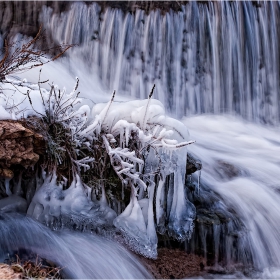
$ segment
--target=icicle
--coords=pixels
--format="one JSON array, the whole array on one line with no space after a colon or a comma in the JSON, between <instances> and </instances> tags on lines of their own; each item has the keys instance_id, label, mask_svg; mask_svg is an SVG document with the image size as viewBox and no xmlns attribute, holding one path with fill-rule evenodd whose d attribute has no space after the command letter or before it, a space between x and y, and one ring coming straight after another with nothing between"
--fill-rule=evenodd
<instances>
[{"instance_id":1,"label":"icicle","mask_svg":"<svg viewBox=\"0 0 280 280\"><path fill-rule=\"evenodd\" d=\"M124 199L124 182L122 180L122 190L121 197L123 201Z\"/></svg>"},{"instance_id":2,"label":"icicle","mask_svg":"<svg viewBox=\"0 0 280 280\"><path fill-rule=\"evenodd\" d=\"M184 164L186 161L185 153L180 152L180 155L177 154L178 158L177 159L179 168L174 174L174 192L172 204L170 213L169 217L168 230L169 235L179 240L179 241L183 241L190 238L193 228L193 220L195 216L195 208L193 204L188 201L185 195L184 184L185 174L186 170Z\"/></svg>"},{"instance_id":3,"label":"icicle","mask_svg":"<svg viewBox=\"0 0 280 280\"><path fill-rule=\"evenodd\" d=\"M219 224L213 224L213 235L214 239L213 237L215 259L215 266L218 266L219 254L220 241L221 229L221 225Z\"/></svg>"},{"instance_id":4,"label":"icicle","mask_svg":"<svg viewBox=\"0 0 280 280\"><path fill-rule=\"evenodd\" d=\"M125 147L129 146L128 145L130 135L130 131L129 127L126 127L125 130L125 140L126 138L125 142L126 146Z\"/></svg>"},{"instance_id":5,"label":"icicle","mask_svg":"<svg viewBox=\"0 0 280 280\"><path fill-rule=\"evenodd\" d=\"M174 173L173 173L168 176L168 186L167 203L166 216L169 218L172 206L172 203L174 195Z\"/></svg>"},{"instance_id":6,"label":"icicle","mask_svg":"<svg viewBox=\"0 0 280 280\"><path fill-rule=\"evenodd\" d=\"M21 173L20 171L18 184L17 184L14 189L14 193L13 195L10 189L10 179L5 179L5 186L7 197L0 199L0 212L4 213L7 212L19 212L26 213L27 207L27 201L23 198L19 196L21 193L21 181L22 171Z\"/></svg>"},{"instance_id":7,"label":"icicle","mask_svg":"<svg viewBox=\"0 0 280 280\"><path fill-rule=\"evenodd\" d=\"M136 190L134 186L131 186L131 196L129 205L127 207L124 212L115 219L114 224L117 227L124 229L128 227L127 232L130 232L132 235L137 236L138 232L146 233L146 228L144 218L136 196ZM126 218L127 222L124 221Z\"/></svg>"},{"instance_id":8,"label":"icicle","mask_svg":"<svg viewBox=\"0 0 280 280\"><path fill-rule=\"evenodd\" d=\"M108 206L104 189L103 187L102 196L100 201L92 201L88 193L88 188L82 184L81 178L77 175L73 176L73 180L70 186L67 190L63 190L62 184L57 185L57 177L55 173L47 176L42 186L36 192L28 209L27 213L34 218L52 227L56 224L53 222L61 220L65 221L64 226L72 226L74 225L78 228L85 228L88 224L95 229L99 226L112 226L113 221L116 217L116 213Z\"/></svg>"},{"instance_id":9,"label":"icicle","mask_svg":"<svg viewBox=\"0 0 280 280\"><path fill-rule=\"evenodd\" d=\"M124 212L119 215L114 221L114 225L122 231L124 237L126 242L131 249L147 257L152 258L156 258L156 250L155 252L156 246L150 241L153 240L154 242L155 238L152 228L152 221L150 221L149 230L149 237L147 234L147 228L144 217L136 196L136 190L134 186L131 186L131 193L130 202L124 211Z\"/></svg>"},{"instance_id":10,"label":"icicle","mask_svg":"<svg viewBox=\"0 0 280 280\"><path fill-rule=\"evenodd\" d=\"M16 186L14 191L15 195L16 195L20 196L22 192L21 184L22 180L22 175L23 171L20 171L19 176L18 182Z\"/></svg>"},{"instance_id":11,"label":"icicle","mask_svg":"<svg viewBox=\"0 0 280 280\"><path fill-rule=\"evenodd\" d=\"M165 225L166 216L165 212L163 208L164 200L164 188L166 177L165 177L159 181L156 196L156 213L157 229L160 234L164 234L165 230L166 230Z\"/></svg>"},{"instance_id":12,"label":"icicle","mask_svg":"<svg viewBox=\"0 0 280 280\"><path fill-rule=\"evenodd\" d=\"M101 198L99 202L100 206L99 211L101 211L103 214L105 220L109 223L113 223L113 221L116 217L117 215L115 211L109 207L106 197L105 188L104 183L101 184L102 191Z\"/></svg>"},{"instance_id":13,"label":"icicle","mask_svg":"<svg viewBox=\"0 0 280 280\"><path fill-rule=\"evenodd\" d=\"M125 209L114 221L114 224L117 228L120 221L120 218L124 218L129 217L130 213L131 214L134 203L134 197L133 199L134 193L134 191L131 191L130 201L128 205Z\"/></svg>"},{"instance_id":14,"label":"icicle","mask_svg":"<svg viewBox=\"0 0 280 280\"><path fill-rule=\"evenodd\" d=\"M5 180L5 187L6 193L9 197L10 195L11 197L12 193L10 189L10 180L11 179L7 178Z\"/></svg>"},{"instance_id":15,"label":"icicle","mask_svg":"<svg viewBox=\"0 0 280 280\"><path fill-rule=\"evenodd\" d=\"M157 245L157 241L158 241L156 232L155 227L154 219L153 202L155 186L155 182L151 181L148 190L149 201L148 210L148 220L147 231L147 235L151 243L151 250L155 251L156 252ZM155 255L154 257L156 257Z\"/></svg>"},{"instance_id":16,"label":"icicle","mask_svg":"<svg viewBox=\"0 0 280 280\"><path fill-rule=\"evenodd\" d=\"M199 197L200 191L200 182L201 174L201 170L198 171L197 187L197 193Z\"/></svg>"},{"instance_id":17,"label":"icicle","mask_svg":"<svg viewBox=\"0 0 280 280\"><path fill-rule=\"evenodd\" d=\"M202 224L200 224L200 230L199 230L201 242L202 243L202 247L205 260L206 258L207 260L207 244L206 239L208 232L208 231L207 227Z\"/></svg>"}]
</instances>

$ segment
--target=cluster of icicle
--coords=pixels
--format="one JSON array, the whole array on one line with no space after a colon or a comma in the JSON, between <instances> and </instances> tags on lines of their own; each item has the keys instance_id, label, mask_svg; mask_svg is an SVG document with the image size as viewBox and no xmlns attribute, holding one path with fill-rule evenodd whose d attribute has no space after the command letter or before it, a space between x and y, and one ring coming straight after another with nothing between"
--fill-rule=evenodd
<instances>
[{"instance_id":1,"label":"cluster of icicle","mask_svg":"<svg viewBox=\"0 0 280 280\"><path fill-rule=\"evenodd\" d=\"M42 89L40 94L48 113L49 119L54 118L63 125L70 128L72 140L76 143L77 151L81 145L90 146L97 137L101 138L109 156L111 164L122 183L124 188L130 188L131 192L130 202L120 216L108 206L105 194L105 187L102 185L102 195L100 201L91 195L92 189L84 184L78 174L81 168L89 169L94 159L89 157L74 162L77 168L72 184L68 189L63 190L63 183L58 183L55 173L43 175L44 182L38 186L36 192L28 209L28 215L52 227L59 225L63 227L63 220L74 220L79 228L85 223L94 223L99 226L114 226L121 231L128 245L134 250L150 258L157 258L157 231L162 234L166 232L172 237L182 241L190 237L193 227L193 219L195 215L194 207L186 198L184 188L187 152L186 147L194 141L188 141L188 131L184 124L177 120L166 116L162 103L153 99L139 100L124 102L114 102L114 97L106 104L98 104L94 106L91 113L88 105L84 105L74 109L69 104L77 105L80 101L77 97L77 85L72 93L68 94L64 91L61 95L58 103L55 86L51 95ZM133 137L137 139L137 150L128 149L129 143ZM59 108L55 107L60 103Z\"/></svg>"}]
</instances>

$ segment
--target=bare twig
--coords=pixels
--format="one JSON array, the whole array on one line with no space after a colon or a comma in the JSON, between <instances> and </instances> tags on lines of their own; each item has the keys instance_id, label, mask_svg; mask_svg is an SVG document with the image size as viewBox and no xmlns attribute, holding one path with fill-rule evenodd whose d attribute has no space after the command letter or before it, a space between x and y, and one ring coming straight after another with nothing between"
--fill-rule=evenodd
<instances>
[{"instance_id":1,"label":"bare twig","mask_svg":"<svg viewBox=\"0 0 280 280\"><path fill-rule=\"evenodd\" d=\"M43 37L42 27L40 27L38 32L34 38L30 40L25 44L20 47L17 46L22 42L17 42L10 44L5 40L4 55L0 62L0 81L5 83L5 77L10 74L17 73L21 73L31 69L37 67L41 66L57 59L62 56L65 52L74 45L60 45L54 48L48 48L44 50L37 50L36 46L39 42L43 40L44 36ZM50 57L49 54L51 50L57 50L58 54L53 57Z\"/></svg>"},{"instance_id":2,"label":"bare twig","mask_svg":"<svg viewBox=\"0 0 280 280\"><path fill-rule=\"evenodd\" d=\"M150 100L151 99L155 88L155 84L154 84L152 89L148 97L147 106L146 104L145 112L142 125L143 131L145 131L146 124L147 118L147 114L149 106Z\"/></svg>"}]
</instances>

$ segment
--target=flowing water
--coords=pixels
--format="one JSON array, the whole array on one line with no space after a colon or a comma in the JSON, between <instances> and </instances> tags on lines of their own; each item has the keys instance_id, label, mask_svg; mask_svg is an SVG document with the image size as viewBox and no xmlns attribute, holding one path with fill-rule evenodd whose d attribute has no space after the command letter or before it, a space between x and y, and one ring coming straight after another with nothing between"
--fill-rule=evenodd
<instances>
[{"instance_id":1,"label":"flowing water","mask_svg":"<svg viewBox=\"0 0 280 280\"><path fill-rule=\"evenodd\" d=\"M279 156L280 152L279 127L267 127L247 122L241 119L230 116L216 116L204 115L190 118L185 118L184 122L188 127L192 136L198 142L189 149L196 156L201 159L203 166L201 177L201 184L207 184L214 191L220 195L227 206L233 208L246 227L246 231L239 231L241 246L238 252L227 251L231 253L240 254L240 260L246 260L246 250L251 251L254 268L264 272L262 278L279 277L280 259L280 239L279 235L280 209L279 203L280 197L280 183L279 179L280 169L280 163ZM225 254L225 259L233 257Z\"/></svg>"},{"instance_id":2,"label":"flowing water","mask_svg":"<svg viewBox=\"0 0 280 280\"><path fill-rule=\"evenodd\" d=\"M60 14L53 14L51 8L44 8L40 18L45 28L50 31L55 41L79 44L81 46L74 49L70 56L80 58L80 65L98 76L105 88L114 89L119 93L138 98L146 98L154 82L157 86L155 97L164 103L169 111L179 117L192 114L234 112L250 120L274 123L278 123L280 118L279 101L279 29L280 7L277 1L259 3L232 1L233 2L222 1L202 3L191 1L182 7L182 12L173 12L163 13L159 10L152 11L147 15L143 10L137 9L134 13L124 12L119 9L107 8L103 13L97 3L89 5L81 3L72 4L70 11Z\"/></svg>"},{"instance_id":3,"label":"flowing water","mask_svg":"<svg viewBox=\"0 0 280 280\"><path fill-rule=\"evenodd\" d=\"M43 7L40 16L40 20L56 41L80 44L69 52L68 57L52 66L48 65L51 77L57 83L62 83L67 79L60 77L57 82L54 78L63 72L68 77L80 76L83 95L94 100L93 93L107 93L115 89L122 96L137 98L146 98L153 84L157 84L154 97L163 102L170 113L180 118L185 116L184 121L196 143L189 150L202 161L201 183L220 196L224 204L235 212L245 227L243 231L238 232L239 238L238 250L234 252L233 243L226 244L223 256L229 263L233 254L238 255L235 259L242 261L251 259L254 269L261 272L254 277L268 278L279 277L280 263L280 238L279 234L280 212L279 202L280 198L280 159L279 123L280 117L279 80L279 43L280 33L279 29L280 9L279 2L215 2L199 3L191 1L182 6L182 12L170 11L166 13L156 10L147 13L139 9L132 13L109 7L102 11L98 4L73 3L67 12L53 13L51 8ZM116 277L137 278L149 277L140 265L125 250L123 262L125 266L117 262L116 254L120 255L124 249L96 236L83 236L77 233L54 233L26 218L12 225L12 219L5 217L0 222L0 227L10 232L9 225L15 227L14 235L22 229L30 229L25 236L10 239L7 233L1 236L0 247L5 248L25 244L37 250L42 241L36 234L44 236L43 249L40 253L55 252L54 257L63 267L66 259L70 259L69 272L72 277ZM216 230L215 243L219 242L220 230ZM31 72L27 78L36 81L35 75ZM108 275L98 274L101 270L105 271ZM108 265L103 263L102 259L108 260Z\"/></svg>"},{"instance_id":4,"label":"flowing water","mask_svg":"<svg viewBox=\"0 0 280 280\"><path fill-rule=\"evenodd\" d=\"M135 279L151 278L151 276L142 265L137 258L121 246L114 242L104 238L91 234L81 233L70 231L55 232L37 222L30 218L24 217L20 215L4 214L0 215L0 262L9 257L9 254L17 253L19 249L24 249L29 250L38 255L59 265L59 267L63 268L62 272L65 278L77 278L87 279L89 278L126 279L137 278Z\"/></svg>"}]
</instances>

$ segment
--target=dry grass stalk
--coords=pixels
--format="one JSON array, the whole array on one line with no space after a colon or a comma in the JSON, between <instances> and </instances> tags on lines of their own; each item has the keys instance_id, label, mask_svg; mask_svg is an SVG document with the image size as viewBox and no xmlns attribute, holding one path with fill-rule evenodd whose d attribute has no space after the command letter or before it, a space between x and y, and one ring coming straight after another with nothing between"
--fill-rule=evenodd
<instances>
[{"instance_id":1,"label":"dry grass stalk","mask_svg":"<svg viewBox=\"0 0 280 280\"><path fill-rule=\"evenodd\" d=\"M61 273L60 273L62 269L58 267L46 265L43 264L41 260L38 259L38 255L35 262L29 261L31 260L24 261L20 260L20 259L17 255L17 261L12 263L9 267L11 268L14 273L14 275L18 276L18 279L28 279L32 278L47 279L62 279Z\"/></svg>"}]
</instances>

